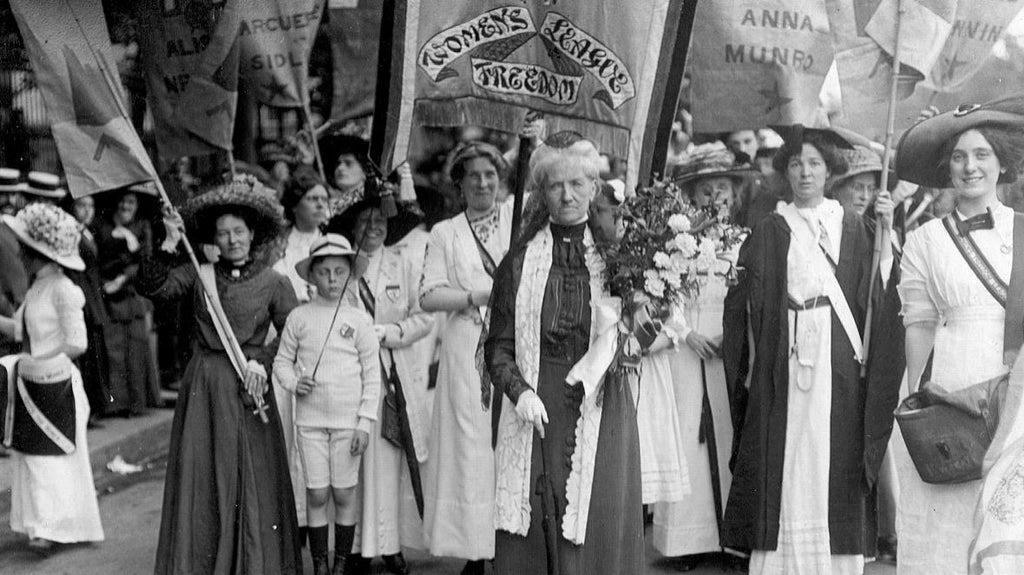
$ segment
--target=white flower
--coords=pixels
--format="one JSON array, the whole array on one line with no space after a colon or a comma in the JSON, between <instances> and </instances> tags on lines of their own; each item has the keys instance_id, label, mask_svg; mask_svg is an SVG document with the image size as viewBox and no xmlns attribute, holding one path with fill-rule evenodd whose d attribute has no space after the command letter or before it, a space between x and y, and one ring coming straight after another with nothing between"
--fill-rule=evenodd
<instances>
[{"instance_id":1,"label":"white flower","mask_svg":"<svg viewBox=\"0 0 1024 575\"><path fill-rule=\"evenodd\" d=\"M690 259L680 252L677 251L672 254L671 259L671 264L670 269L675 273L682 276L688 272Z\"/></svg>"},{"instance_id":2,"label":"white flower","mask_svg":"<svg viewBox=\"0 0 1024 575\"><path fill-rule=\"evenodd\" d=\"M664 269L659 272L660 279L672 289L676 290L680 289L682 282L681 274L669 269Z\"/></svg>"},{"instance_id":3,"label":"white flower","mask_svg":"<svg viewBox=\"0 0 1024 575\"><path fill-rule=\"evenodd\" d=\"M676 249L683 254L684 257L690 258L695 254L698 248L697 240L691 235L687 233L680 233L676 235L675 240Z\"/></svg>"},{"instance_id":4,"label":"white flower","mask_svg":"<svg viewBox=\"0 0 1024 575\"><path fill-rule=\"evenodd\" d=\"M658 268L668 268L671 264L669 255L661 251L655 253L653 260L655 264Z\"/></svg>"},{"instance_id":5,"label":"white flower","mask_svg":"<svg viewBox=\"0 0 1024 575\"><path fill-rule=\"evenodd\" d=\"M645 291L651 296L660 298L664 296L665 284L659 275L657 271L651 270L647 270L645 273Z\"/></svg>"},{"instance_id":6,"label":"white flower","mask_svg":"<svg viewBox=\"0 0 1024 575\"><path fill-rule=\"evenodd\" d=\"M668 223L669 227L676 233L686 232L690 231L692 225L688 217L682 214L674 214L669 218Z\"/></svg>"}]
</instances>

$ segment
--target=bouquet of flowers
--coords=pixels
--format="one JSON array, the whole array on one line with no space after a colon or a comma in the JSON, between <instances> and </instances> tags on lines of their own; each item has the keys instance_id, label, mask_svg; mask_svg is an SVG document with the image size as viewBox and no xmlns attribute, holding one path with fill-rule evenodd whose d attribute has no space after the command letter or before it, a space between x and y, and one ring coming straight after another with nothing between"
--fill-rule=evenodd
<instances>
[{"instance_id":1,"label":"bouquet of flowers","mask_svg":"<svg viewBox=\"0 0 1024 575\"><path fill-rule=\"evenodd\" d=\"M714 208L699 209L692 205L677 186L670 182L659 182L640 190L622 204L625 231L620 239L603 243L603 254L606 264L606 284L611 295L621 298L623 323L632 337L623 353L627 356L638 355L639 350L648 347L660 331L662 322L670 315L671 309L698 295L702 281L701 277L710 274L722 254L742 241L747 229L729 223L727 215Z\"/></svg>"}]
</instances>

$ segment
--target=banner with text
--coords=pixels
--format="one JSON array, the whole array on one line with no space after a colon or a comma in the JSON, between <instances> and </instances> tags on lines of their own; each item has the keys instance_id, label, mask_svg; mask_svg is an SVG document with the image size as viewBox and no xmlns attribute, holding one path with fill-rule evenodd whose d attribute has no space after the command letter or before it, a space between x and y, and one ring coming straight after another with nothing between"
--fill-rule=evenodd
<instances>
[{"instance_id":1,"label":"banner with text","mask_svg":"<svg viewBox=\"0 0 1024 575\"><path fill-rule=\"evenodd\" d=\"M550 133L572 128L595 142L602 152L627 159L629 170L627 185L637 180L649 114L661 114L650 105L666 91L667 68L675 54L662 52L663 39L673 37L692 22L680 23L682 3L678 0L644 0L596 4L582 1L552 3L544 0L530 0L514 5L498 0L409 0L398 3L399 23L394 37L403 40L404 50L401 61L401 107L397 111L402 121L437 126L476 125L518 133L529 110L544 113ZM404 155L409 129L400 129L394 156L399 163Z\"/></svg>"},{"instance_id":2,"label":"banner with text","mask_svg":"<svg viewBox=\"0 0 1024 575\"><path fill-rule=\"evenodd\" d=\"M834 57L826 4L815 0L715 0L698 2L696 20L701 24L694 29L690 72L695 132L713 132L752 128L773 124L801 123L808 126L820 125L818 95Z\"/></svg>"},{"instance_id":3,"label":"banner with text","mask_svg":"<svg viewBox=\"0 0 1024 575\"><path fill-rule=\"evenodd\" d=\"M333 90L331 116L332 120L339 121L368 116L373 113L378 68L377 64L383 0L331 0L328 5L333 65Z\"/></svg>"},{"instance_id":4,"label":"banner with text","mask_svg":"<svg viewBox=\"0 0 1024 575\"><path fill-rule=\"evenodd\" d=\"M963 88L965 84L991 56L994 45L1004 34L1008 26L1024 8L1024 0L960 0L952 27L935 65L928 76L928 85L940 91L953 92Z\"/></svg>"},{"instance_id":5,"label":"banner with text","mask_svg":"<svg viewBox=\"0 0 1024 575\"><path fill-rule=\"evenodd\" d=\"M212 0L208 2L188 2L184 0L146 0L140 9L140 24L145 32L139 38L147 85L147 98L153 118L158 149L163 160L170 161L183 156L211 154L220 149L230 149L237 98L240 13L248 13L249 0Z\"/></svg>"},{"instance_id":6,"label":"banner with text","mask_svg":"<svg viewBox=\"0 0 1024 575\"><path fill-rule=\"evenodd\" d=\"M11 0L11 7L20 29L33 70L44 100L47 115L71 193L76 198L158 178L141 140L124 113L124 94L113 58L109 36L100 0L87 0L71 3L64 0Z\"/></svg>"},{"instance_id":7,"label":"banner with text","mask_svg":"<svg viewBox=\"0 0 1024 575\"><path fill-rule=\"evenodd\" d=\"M240 24L239 35L241 42L241 73L251 82L258 100L267 105L278 107L301 107L308 98L308 63L323 11L323 0L250 0L250 11L244 14Z\"/></svg>"}]
</instances>

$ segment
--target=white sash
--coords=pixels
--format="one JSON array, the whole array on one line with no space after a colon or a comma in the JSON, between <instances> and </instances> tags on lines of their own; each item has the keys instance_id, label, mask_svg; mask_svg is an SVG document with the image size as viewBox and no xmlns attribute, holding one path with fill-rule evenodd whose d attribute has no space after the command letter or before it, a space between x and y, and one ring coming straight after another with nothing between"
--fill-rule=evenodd
<instances>
[{"instance_id":1,"label":"white sash","mask_svg":"<svg viewBox=\"0 0 1024 575\"><path fill-rule=\"evenodd\" d=\"M228 323L220 301L216 287L215 272L212 264L201 264L199 272L200 280L204 287L204 301L218 336L233 367L240 380L244 381L247 362L243 351ZM221 325L223 321L226 325Z\"/></svg>"},{"instance_id":2,"label":"white sash","mask_svg":"<svg viewBox=\"0 0 1024 575\"><path fill-rule=\"evenodd\" d=\"M70 359L62 354L51 359L45 360L37 360L26 359L19 362L17 356L12 356L16 363L20 363L22 368L15 378L18 392L29 415L38 428L66 454L72 454L76 448L74 442L67 438L42 412L29 394L24 382L24 372L29 371L28 375L33 382L44 384L61 382L75 377L75 371ZM13 393L9 391L9 401L7 409L8 417L5 426L11 430L9 434L5 428L4 446L10 447L13 437ZM13 389L10 379L13 370L8 369L9 379L8 383L9 389Z\"/></svg>"}]
</instances>

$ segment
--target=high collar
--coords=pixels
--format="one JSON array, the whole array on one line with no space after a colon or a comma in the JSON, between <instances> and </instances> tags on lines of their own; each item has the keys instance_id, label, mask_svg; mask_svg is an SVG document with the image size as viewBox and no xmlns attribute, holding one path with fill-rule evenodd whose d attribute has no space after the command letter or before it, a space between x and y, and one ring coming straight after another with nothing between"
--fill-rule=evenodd
<instances>
[{"instance_id":1,"label":"high collar","mask_svg":"<svg viewBox=\"0 0 1024 575\"><path fill-rule=\"evenodd\" d=\"M223 260L216 261L215 268L218 276L231 281L240 281L251 277L257 273L263 266L252 259L240 266L235 266Z\"/></svg>"},{"instance_id":2,"label":"high collar","mask_svg":"<svg viewBox=\"0 0 1024 575\"><path fill-rule=\"evenodd\" d=\"M576 224L566 225L556 223L552 221L550 224L552 234L555 239L572 240L582 240L588 224L588 220L584 220Z\"/></svg>"}]
</instances>

